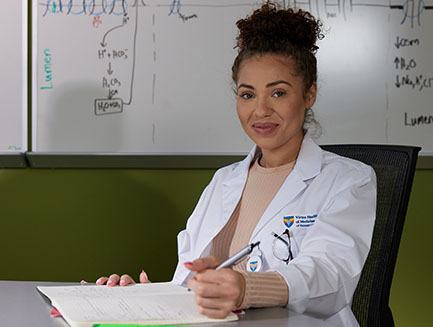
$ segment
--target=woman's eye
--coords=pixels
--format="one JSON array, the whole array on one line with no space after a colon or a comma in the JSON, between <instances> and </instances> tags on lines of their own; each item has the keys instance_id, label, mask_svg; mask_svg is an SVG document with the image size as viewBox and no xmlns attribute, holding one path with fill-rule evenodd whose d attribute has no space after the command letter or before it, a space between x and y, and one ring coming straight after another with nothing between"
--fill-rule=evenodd
<instances>
[{"instance_id":1,"label":"woman's eye","mask_svg":"<svg viewBox=\"0 0 433 327\"><path fill-rule=\"evenodd\" d=\"M286 94L286 92L282 91L275 91L272 96L274 97L278 97L277 98L282 96Z\"/></svg>"},{"instance_id":2,"label":"woman's eye","mask_svg":"<svg viewBox=\"0 0 433 327\"><path fill-rule=\"evenodd\" d=\"M245 93L241 93L240 97L244 99L250 99L254 96L252 94L248 92L243 92Z\"/></svg>"}]
</instances>

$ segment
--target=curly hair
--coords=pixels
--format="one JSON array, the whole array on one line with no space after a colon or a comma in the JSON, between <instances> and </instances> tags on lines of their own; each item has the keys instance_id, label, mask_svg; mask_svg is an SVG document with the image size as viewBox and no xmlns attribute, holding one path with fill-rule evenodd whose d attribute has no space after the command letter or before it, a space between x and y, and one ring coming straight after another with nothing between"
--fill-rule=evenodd
<instances>
[{"instance_id":1,"label":"curly hair","mask_svg":"<svg viewBox=\"0 0 433 327\"><path fill-rule=\"evenodd\" d=\"M299 74L303 75L305 90L308 90L317 79L317 63L315 54L318 49L316 41L324 37L321 31L322 23L314 18L310 13L302 10L295 11L291 8L287 9L280 9L274 4L268 1L260 8L254 11L252 15L244 19L241 19L236 22L239 32L237 39L238 54L232 67L232 77L236 83L240 64L245 60L256 55L271 53L291 57L295 60L297 68Z\"/></svg>"},{"instance_id":2,"label":"curly hair","mask_svg":"<svg viewBox=\"0 0 433 327\"><path fill-rule=\"evenodd\" d=\"M274 54L292 58L295 63L296 72L303 80L304 95L317 80L317 61L315 55L318 49L315 41L323 39L322 27L322 23L308 12L304 11L300 9L296 11L292 8L286 9L281 9L275 4L268 1L244 19L240 19L236 23L239 30L236 47L238 50L238 54L234 61L232 68L232 80L237 83L239 71L241 65L243 61L257 55L270 54ZM314 119L314 115L310 108L308 109L305 116L305 123L319 126L318 122Z\"/></svg>"}]
</instances>

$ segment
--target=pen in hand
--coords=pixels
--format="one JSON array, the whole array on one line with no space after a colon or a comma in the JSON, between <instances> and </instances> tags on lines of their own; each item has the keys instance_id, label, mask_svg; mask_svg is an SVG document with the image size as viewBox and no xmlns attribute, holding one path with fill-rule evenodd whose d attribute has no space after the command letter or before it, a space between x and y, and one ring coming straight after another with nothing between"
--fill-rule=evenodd
<instances>
[{"instance_id":1,"label":"pen in hand","mask_svg":"<svg viewBox=\"0 0 433 327\"><path fill-rule=\"evenodd\" d=\"M221 269L230 267L234 265L242 260L246 257L252 252L254 248L260 244L260 240L259 242L249 244L244 248L226 260L215 268L215 270L219 270ZM192 262L187 262L189 263L185 263L185 265L192 265ZM188 287L188 291L192 291L189 289Z\"/></svg>"},{"instance_id":2,"label":"pen in hand","mask_svg":"<svg viewBox=\"0 0 433 327\"><path fill-rule=\"evenodd\" d=\"M249 244L244 248L226 260L218 266L217 265L216 270L220 270L221 269L230 267L236 264L242 260L251 253L254 248L260 244L260 240L259 242Z\"/></svg>"}]
</instances>

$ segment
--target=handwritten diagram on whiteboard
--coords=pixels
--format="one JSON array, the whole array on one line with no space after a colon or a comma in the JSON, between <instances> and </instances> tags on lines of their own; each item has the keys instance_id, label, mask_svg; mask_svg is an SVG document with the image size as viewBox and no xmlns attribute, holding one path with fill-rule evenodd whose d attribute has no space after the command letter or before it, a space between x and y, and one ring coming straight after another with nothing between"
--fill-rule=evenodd
<instances>
[{"instance_id":1,"label":"handwritten diagram on whiteboard","mask_svg":"<svg viewBox=\"0 0 433 327\"><path fill-rule=\"evenodd\" d=\"M33 141L35 151L183 153L246 153L252 146L237 120L230 69L235 55L235 21L258 7L258 1L248 0L172 0L168 1L122 0L39 0L34 3L34 75ZM319 97L315 109L324 130L320 143L390 143L422 145L425 153L433 153L433 68L431 64L433 15L433 4L427 0L387 1L312 0L308 1L280 1L281 5L307 9L322 20L327 31L325 39L319 43Z\"/></svg>"},{"instance_id":2,"label":"handwritten diagram on whiteboard","mask_svg":"<svg viewBox=\"0 0 433 327\"><path fill-rule=\"evenodd\" d=\"M22 0L12 1L0 0L1 11L0 12L0 42L1 46L0 59L0 75L1 85L0 96L1 100L0 111L0 152L25 152L27 149L27 56L27 1Z\"/></svg>"}]
</instances>

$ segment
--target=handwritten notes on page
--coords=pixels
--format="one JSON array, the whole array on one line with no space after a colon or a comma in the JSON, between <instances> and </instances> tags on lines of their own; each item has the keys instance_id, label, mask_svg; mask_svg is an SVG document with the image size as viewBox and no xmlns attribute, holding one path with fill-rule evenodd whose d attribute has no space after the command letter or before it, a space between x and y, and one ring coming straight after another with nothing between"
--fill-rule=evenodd
<instances>
[{"instance_id":1,"label":"handwritten notes on page","mask_svg":"<svg viewBox=\"0 0 433 327\"><path fill-rule=\"evenodd\" d=\"M72 286L56 286L38 287L38 290L51 300L52 305L56 307L71 327L85 327L100 323L157 324L187 324L217 321L232 321L237 319L236 314L231 314L224 320L210 319L198 313L194 298L194 293L188 291L183 287L169 283L152 283L148 284L139 284L122 287L113 287L86 285Z\"/></svg>"}]
</instances>

